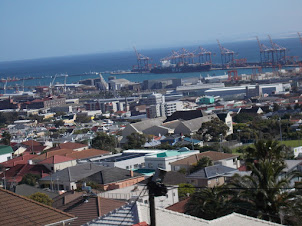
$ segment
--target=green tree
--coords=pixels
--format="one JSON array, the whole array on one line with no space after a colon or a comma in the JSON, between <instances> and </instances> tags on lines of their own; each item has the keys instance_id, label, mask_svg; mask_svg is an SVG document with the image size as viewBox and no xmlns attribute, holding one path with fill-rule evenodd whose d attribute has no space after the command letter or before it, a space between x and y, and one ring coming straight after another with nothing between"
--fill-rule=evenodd
<instances>
[{"instance_id":1,"label":"green tree","mask_svg":"<svg viewBox=\"0 0 302 226\"><path fill-rule=\"evenodd\" d=\"M64 126L64 121L62 120L58 120L54 122L55 127L57 128L61 126Z\"/></svg>"},{"instance_id":2,"label":"green tree","mask_svg":"<svg viewBox=\"0 0 302 226\"><path fill-rule=\"evenodd\" d=\"M211 166L213 165L213 161L208 157L207 156L204 156L200 159L199 159L197 163L192 165L192 167L190 169L190 173L191 173L195 172L201 169L206 167Z\"/></svg>"},{"instance_id":3,"label":"green tree","mask_svg":"<svg viewBox=\"0 0 302 226\"><path fill-rule=\"evenodd\" d=\"M42 178L38 175L29 173L27 174L25 174L22 178L22 180L18 183L21 184L27 184L33 186L35 186L40 178Z\"/></svg>"},{"instance_id":4,"label":"green tree","mask_svg":"<svg viewBox=\"0 0 302 226\"><path fill-rule=\"evenodd\" d=\"M244 123L253 121L254 118L249 114L245 113L240 113L236 115L235 116L233 119L234 122L239 123Z\"/></svg>"},{"instance_id":5,"label":"green tree","mask_svg":"<svg viewBox=\"0 0 302 226\"><path fill-rule=\"evenodd\" d=\"M40 203L50 206L52 205L53 201L49 196L45 194L40 192L37 192L29 196L29 198Z\"/></svg>"},{"instance_id":6,"label":"green tree","mask_svg":"<svg viewBox=\"0 0 302 226\"><path fill-rule=\"evenodd\" d=\"M77 116L75 122L84 123L89 123L91 121L91 117L87 116L83 114L77 114Z\"/></svg>"},{"instance_id":7,"label":"green tree","mask_svg":"<svg viewBox=\"0 0 302 226\"><path fill-rule=\"evenodd\" d=\"M4 131L2 135L1 143L3 143L5 145L10 145L11 138L11 134L9 132L5 131Z\"/></svg>"},{"instance_id":8,"label":"green tree","mask_svg":"<svg viewBox=\"0 0 302 226\"><path fill-rule=\"evenodd\" d=\"M196 192L191 196L189 200L185 206L185 212L190 215L202 218L208 220L212 220L224 216L233 212L234 208L232 207L232 203L228 193L226 191L223 186L218 186L211 188L204 188Z\"/></svg>"},{"instance_id":9,"label":"green tree","mask_svg":"<svg viewBox=\"0 0 302 226\"><path fill-rule=\"evenodd\" d=\"M295 172L289 173L281 178L280 176L285 168L285 164L277 161L270 161L269 158L249 165L252 172L251 176L243 176L243 177L236 175L232 178L230 185L231 188L236 188L235 191L238 191L236 201L233 202L234 207L240 212L249 215L271 221L280 222L279 214L281 210L289 208L288 204L292 198L291 192L283 189L290 187L290 181L299 175Z\"/></svg>"},{"instance_id":10,"label":"green tree","mask_svg":"<svg viewBox=\"0 0 302 226\"><path fill-rule=\"evenodd\" d=\"M92 145L91 143L92 148L100 149L102 150L106 150L115 153L115 149L116 145L117 145L115 136L111 135L107 135L107 134L102 132L98 132L96 137L92 139Z\"/></svg>"},{"instance_id":11,"label":"green tree","mask_svg":"<svg viewBox=\"0 0 302 226\"><path fill-rule=\"evenodd\" d=\"M220 140L220 134L224 137L229 129L227 125L222 121L217 118L216 118L212 120L204 123L202 123L202 125L198 132L200 134L203 136L203 140L211 141L215 141L216 142Z\"/></svg>"},{"instance_id":12,"label":"green tree","mask_svg":"<svg viewBox=\"0 0 302 226\"><path fill-rule=\"evenodd\" d=\"M266 161L264 160L272 161L283 162L284 159L287 154L288 150L289 149L286 149L284 145L279 145L281 144L277 141L269 140L258 140L260 141L254 143L254 146L251 146L245 149L245 158L247 162L251 162L251 163L256 160L259 161Z\"/></svg>"},{"instance_id":13,"label":"green tree","mask_svg":"<svg viewBox=\"0 0 302 226\"><path fill-rule=\"evenodd\" d=\"M274 112L279 110L280 108L280 106L276 103L274 103L273 106L273 110Z\"/></svg>"},{"instance_id":14,"label":"green tree","mask_svg":"<svg viewBox=\"0 0 302 226\"><path fill-rule=\"evenodd\" d=\"M132 135L127 136L127 140L128 140L127 144L123 147L125 147L125 149L131 149L140 148L145 144L147 140L145 136L143 134L135 133L130 134Z\"/></svg>"},{"instance_id":15,"label":"green tree","mask_svg":"<svg viewBox=\"0 0 302 226\"><path fill-rule=\"evenodd\" d=\"M181 199L189 196L194 193L196 189L195 188L192 184L182 183L180 185L179 183L178 192L179 198L181 198Z\"/></svg>"}]
</instances>

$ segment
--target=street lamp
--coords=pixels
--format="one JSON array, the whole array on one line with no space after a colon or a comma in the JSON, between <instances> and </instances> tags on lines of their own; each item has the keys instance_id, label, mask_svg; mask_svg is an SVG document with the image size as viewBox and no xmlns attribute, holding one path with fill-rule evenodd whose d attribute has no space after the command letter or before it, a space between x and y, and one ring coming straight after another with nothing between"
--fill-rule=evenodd
<instances>
[{"instance_id":1,"label":"street lamp","mask_svg":"<svg viewBox=\"0 0 302 226\"><path fill-rule=\"evenodd\" d=\"M240 137L241 138L240 136L240 132L243 130L238 129L237 131L239 134L239 142L241 141Z\"/></svg>"},{"instance_id":2,"label":"street lamp","mask_svg":"<svg viewBox=\"0 0 302 226\"><path fill-rule=\"evenodd\" d=\"M222 134L219 134L220 138L220 152L222 152L221 143L222 145Z\"/></svg>"},{"instance_id":3,"label":"street lamp","mask_svg":"<svg viewBox=\"0 0 302 226\"><path fill-rule=\"evenodd\" d=\"M281 118L279 116L279 121L280 135L280 139L282 142L282 135L281 122Z\"/></svg>"},{"instance_id":4,"label":"street lamp","mask_svg":"<svg viewBox=\"0 0 302 226\"><path fill-rule=\"evenodd\" d=\"M298 144L300 147L300 133L301 129L297 128L296 131L297 133L298 131Z\"/></svg>"},{"instance_id":5,"label":"street lamp","mask_svg":"<svg viewBox=\"0 0 302 226\"><path fill-rule=\"evenodd\" d=\"M191 138L192 150L194 150L194 145L192 135L193 137L193 133L190 133Z\"/></svg>"}]
</instances>

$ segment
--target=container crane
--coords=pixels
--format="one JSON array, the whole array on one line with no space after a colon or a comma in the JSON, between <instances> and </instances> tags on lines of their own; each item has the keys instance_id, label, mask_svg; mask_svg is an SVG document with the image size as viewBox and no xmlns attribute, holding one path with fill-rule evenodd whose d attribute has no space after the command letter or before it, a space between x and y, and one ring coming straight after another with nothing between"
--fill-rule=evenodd
<instances>
[{"instance_id":1,"label":"container crane","mask_svg":"<svg viewBox=\"0 0 302 226\"><path fill-rule=\"evenodd\" d=\"M199 51L194 55L199 58L199 63L203 63L210 64L211 66L212 62L212 52L209 51L200 46L199 46L197 50L195 51Z\"/></svg>"},{"instance_id":2,"label":"container crane","mask_svg":"<svg viewBox=\"0 0 302 226\"><path fill-rule=\"evenodd\" d=\"M258 44L260 52L260 61L261 65L265 64L269 64L270 62L270 56L272 49L269 48L260 42L258 36L256 36L256 37Z\"/></svg>"},{"instance_id":3,"label":"container crane","mask_svg":"<svg viewBox=\"0 0 302 226\"><path fill-rule=\"evenodd\" d=\"M150 62L151 58L145 56L140 53L139 54L135 47L133 47L137 58L137 67L136 71L141 72L147 72L151 70L151 65L149 65L149 60Z\"/></svg>"},{"instance_id":4,"label":"container crane","mask_svg":"<svg viewBox=\"0 0 302 226\"><path fill-rule=\"evenodd\" d=\"M277 44L273 42L270 36L271 35L268 35L272 48L271 55L272 53L272 65L281 64L285 64L286 58L286 50L288 50L284 47L282 47Z\"/></svg>"},{"instance_id":5,"label":"container crane","mask_svg":"<svg viewBox=\"0 0 302 226\"><path fill-rule=\"evenodd\" d=\"M234 53L235 55L234 51L227 49L221 45L218 39L217 38L217 42L221 53L221 59L223 68L224 67L228 67L229 65L233 66L234 64Z\"/></svg>"},{"instance_id":6,"label":"container crane","mask_svg":"<svg viewBox=\"0 0 302 226\"><path fill-rule=\"evenodd\" d=\"M49 91L51 96L53 93L54 83L57 76L57 75L56 73L52 81L49 86Z\"/></svg>"}]
</instances>

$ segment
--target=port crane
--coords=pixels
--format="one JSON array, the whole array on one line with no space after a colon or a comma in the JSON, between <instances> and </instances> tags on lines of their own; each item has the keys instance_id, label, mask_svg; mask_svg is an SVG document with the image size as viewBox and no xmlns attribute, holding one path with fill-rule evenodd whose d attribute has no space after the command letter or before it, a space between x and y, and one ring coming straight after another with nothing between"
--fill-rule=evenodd
<instances>
[{"instance_id":1,"label":"port crane","mask_svg":"<svg viewBox=\"0 0 302 226\"><path fill-rule=\"evenodd\" d=\"M49 91L51 96L53 93L54 83L57 76L57 75L56 73L52 81L49 86Z\"/></svg>"},{"instance_id":2,"label":"port crane","mask_svg":"<svg viewBox=\"0 0 302 226\"><path fill-rule=\"evenodd\" d=\"M231 65L232 67L234 64L234 53L235 55L234 51L230 50L226 48L221 45L218 39L217 38L217 42L220 50L221 56L222 65L223 67L227 67Z\"/></svg>"},{"instance_id":3,"label":"port crane","mask_svg":"<svg viewBox=\"0 0 302 226\"><path fill-rule=\"evenodd\" d=\"M260 52L260 61L261 65L269 65L271 62L270 58L271 52L274 51L262 43L260 41L257 35L256 37L258 44Z\"/></svg>"},{"instance_id":4,"label":"port crane","mask_svg":"<svg viewBox=\"0 0 302 226\"><path fill-rule=\"evenodd\" d=\"M277 44L273 42L269 34L268 37L270 41L272 48L271 54L272 58L272 65L285 64L286 58L286 50L288 50L284 47L282 47Z\"/></svg>"},{"instance_id":5,"label":"port crane","mask_svg":"<svg viewBox=\"0 0 302 226\"><path fill-rule=\"evenodd\" d=\"M145 56L140 53L139 54L135 47L133 47L137 58L137 71L140 72L146 72L151 70L151 64L150 66L149 61L152 59L150 58Z\"/></svg>"},{"instance_id":6,"label":"port crane","mask_svg":"<svg viewBox=\"0 0 302 226\"><path fill-rule=\"evenodd\" d=\"M212 64L212 52L209 51L200 46L199 46L197 50L196 50L193 52L199 51L194 55L199 58L199 63L200 63Z\"/></svg>"}]
</instances>

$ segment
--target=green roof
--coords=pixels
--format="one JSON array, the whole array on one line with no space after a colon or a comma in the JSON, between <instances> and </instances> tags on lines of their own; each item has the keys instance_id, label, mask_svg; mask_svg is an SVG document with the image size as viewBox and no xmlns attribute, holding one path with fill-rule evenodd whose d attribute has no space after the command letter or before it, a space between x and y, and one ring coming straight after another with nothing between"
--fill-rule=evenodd
<instances>
[{"instance_id":1,"label":"green roof","mask_svg":"<svg viewBox=\"0 0 302 226\"><path fill-rule=\"evenodd\" d=\"M4 145L0 145L0 155L11 153L13 153L13 150L11 146Z\"/></svg>"},{"instance_id":2,"label":"green roof","mask_svg":"<svg viewBox=\"0 0 302 226\"><path fill-rule=\"evenodd\" d=\"M155 156L160 157L170 157L174 156L181 155L184 153L188 153L191 151L187 148L182 148L179 150L169 150L165 152L159 153Z\"/></svg>"}]
</instances>

